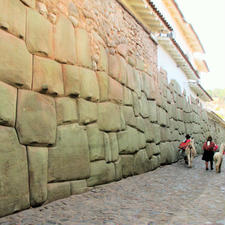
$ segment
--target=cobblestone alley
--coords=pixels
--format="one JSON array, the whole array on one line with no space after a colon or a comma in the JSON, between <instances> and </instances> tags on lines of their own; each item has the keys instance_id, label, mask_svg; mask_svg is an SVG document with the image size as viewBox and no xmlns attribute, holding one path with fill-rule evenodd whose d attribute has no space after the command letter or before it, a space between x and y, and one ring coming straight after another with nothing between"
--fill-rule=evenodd
<instances>
[{"instance_id":1,"label":"cobblestone alley","mask_svg":"<svg viewBox=\"0 0 225 225\"><path fill-rule=\"evenodd\" d=\"M204 167L204 162L199 157L194 160L193 169L188 169L184 164L182 160L174 164L164 166L148 173L132 177L116 182L96 187L85 193L51 203L37 208L31 209L6 217L0 219L0 225L93 225L104 225L102 224L111 225L221 225L225 224L225 170L223 165L221 174L216 174L215 170L206 171Z\"/></svg>"}]
</instances>

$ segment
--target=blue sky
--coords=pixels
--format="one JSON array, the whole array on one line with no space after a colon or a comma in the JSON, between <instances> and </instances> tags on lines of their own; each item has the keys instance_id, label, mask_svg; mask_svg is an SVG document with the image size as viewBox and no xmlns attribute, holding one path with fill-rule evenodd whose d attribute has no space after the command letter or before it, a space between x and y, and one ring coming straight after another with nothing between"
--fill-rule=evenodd
<instances>
[{"instance_id":1,"label":"blue sky","mask_svg":"<svg viewBox=\"0 0 225 225\"><path fill-rule=\"evenodd\" d=\"M201 83L206 90L211 89L211 90L216 88L225 89L225 0L176 0L176 1L184 16L187 22L191 23L201 42L206 52L205 56L210 72L206 74L201 74Z\"/></svg>"}]
</instances>

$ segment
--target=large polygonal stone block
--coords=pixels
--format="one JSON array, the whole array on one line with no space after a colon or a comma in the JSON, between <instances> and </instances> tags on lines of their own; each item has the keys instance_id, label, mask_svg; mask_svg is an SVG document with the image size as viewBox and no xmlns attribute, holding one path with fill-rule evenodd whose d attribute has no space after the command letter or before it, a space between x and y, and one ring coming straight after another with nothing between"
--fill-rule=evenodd
<instances>
[{"instance_id":1,"label":"large polygonal stone block","mask_svg":"<svg viewBox=\"0 0 225 225\"><path fill-rule=\"evenodd\" d=\"M136 127L137 125L137 118L135 117L133 108L129 106L122 106L124 118L126 122L126 124L132 126L132 127Z\"/></svg>"},{"instance_id":2,"label":"large polygonal stone block","mask_svg":"<svg viewBox=\"0 0 225 225\"><path fill-rule=\"evenodd\" d=\"M148 107L149 114L149 118L150 122L156 122L157 120L157 110L156 101L148 101L148 105L149 109Z\"/></svg>"},{"instance_id":3,"label":"large polygonal stone block","mask_svg":"<svg viewBox=\"0 0 225 225\"><path fill-rule=\"evenodd\" d=\"M88 140L90 155L89 153L90 159L90 161L100 160L105 158L104 150L105 152L104 145L104 139L103 132L100 132L96 124L91 124L87 126L87 130Z\"/></svg>"},{"instance_id":4,"label":"large polygonal stone block","mask_svg":"<svg viewBox=\"0 0 225 225\"><path fill-rule=\"evenodd\" d=\"M100 95L99 98L101 102L106 101L109 99L109 79L108 75L104 72L98 72L97 75L98 80L99 88Z\"/></svg>"},{"instance_id":5,"label":"large polygonal stone block","mask_svg":"<svg viewBox=\"0 0 225 225\"><path fill-rule=\"evenodd\" d=\"M113 101L114 102L118 103L122 103L123 99L123 87L119 82L115 80L110 77L109 78L109 99Z\"/></svg>"},{"instance_id":6,"label":"large polygonal stone block","mask_svg":"<svg viewBox=\"0 0 225 225\"><path fill-rule=\"evenodd\" d=\"M55 103L53 98L35 92L24 90L19 90L18 94L17 117L16 127L19 137L20 143L28 145L32 145L36 144L41 145L50 145L55 143L56 137L56 118Z\"/></svg>"},{"instance_id":7,"label":"large polygonal stone block","mask_svg":"<svg viewBox=\"0 0 225 225\"><path fill-rule=\"evenodd\" d=\"M143 81L143 90L144 92L147 97L147 99L150 99L151 98L150 94L150 90L151 86L150 88L151 78L148 74L144 73L143 73L142 77Z\"/></svg>"},{"instance_id":8,"label":"large polygonal stone block","mask_svg":"<svg viewBox=\"0 0 225 225\"><path fill-rule=\"evenodd\" d=\"M108 57L109 75L111 76L117 80L119 80L119 75L120 71L119 60L117 55L111 55L111 53Z\"/></svg>"},{"instance_id":9,"label":"large polygonal stone block","mask_svg":"<svg viewBox=\"0 0 225 225\"><path fill-rule=\"evenodd\" d=\"M0 9L2 9L0 15L0 27L6 30L10 33L20 38L24 39L25 37L26 14L26 7L18 0L11 1L5 0L1 0L0 3Z\"/></svg>"},{"instance_id":10,"label":"large polygonal stone block","mask_svg":"<svg viewBox=\"0 0 225 225\"><path fill-rule=\"evenodd\" d=\"M22 87L27 89L31 89L32 77L32 56L27 50L25 45L23 41L18 39L15 37L5 32L0 30L0 80L10 84L17 87Z\"/></svg>"},{"instance_id":11,"label":"large polygonal stone block","mask_svg":"<svg viewBox=\"0 0 225 225\"><path fill-rule=\"evenodd\" d=\"M153 126L154 140L154 141L157 145L159 143L161 139L160 130L160 126L157 124L152 124Z\"/></svg>"},{"instance_id":12,"label":"large polygonal stone block","mask_svg":"<svg viewBox=\"0 0 225 225\"><path fill-rule=\"evenodd\" d=\"M154 124L150 122L148 121L150 120L145 119L145 133L146 141L150 142L154 141L155 134L154 131L154 127L153 129Z\"/></svg>"},{"instance_id":13,"label":"large polygonal stone block","mask_svg":"<svg viewBox=\"0 0 225 225\"><path fill-rule=\"evenodd\" d=\"M100 48L100 55L98 63L98 69L99 71L103 71L107 73L108 73L108 56L106 51L104 47L101 45Z\"/></svg>"},{"instance_id":14,"label":"large polygonal stone block","mask_svg":"<svg viewBox=\"0 0 225 225\"><path fill-rule=\"evenodd\" d=\"M109 131L117 131L122 129L123 115L121 112L120 106L119 105L108 102L103 102L105 103L99 103L98 106L98 125L100 130ZM113 114L113 118L112 116ZM109 119L110 118L112 119Z\"/></svg>"},{"instance_id":15,"label":"large polygonal stone block","mask_svg":"<svg viewBox=\"0 0 225 225\"><path fill-rule=\"evenodd\" d=\"M122 56L118 55L119 65L120 69L118 82L119 81L121 83L126 85L127 83L127 64L125 60Z\"/></svg>"},{"instance_id":16,"label":"large polygonal stone block","mask_svg":"<svg viewBox=\"0 0 225 225\"><path fill-rule=\"evenodd\" d=\"M91 69L92 67L91 54L91 50L89 37L87 31L83 29L77 28L75 31L75 40L76 44L77 56L78 63L80 66L87 67Z\"/></svg>"},{"instance_id":17,"label":"large polygonal stone block","mask_svg":"<svg viewBox=\"0 0 225 225\"><path fill-rule=\"evenodd\" d=\"M58 95L60 96L64 94L63 79L62 73L62 69L61 65L53 60L48 59L37 56L34 56L33 77L33 90L39 92L46 93L54 95Z\"/></svg>"},{"instance_id":18,"label":"large polygonal stone block","mask_svg":"<svg viewBox=\"0 0 225 225\"><path fill-rule=\"evenodd\" d=\"M119 151L117 137L116 133L109 133L108 136L109 134L109 138L111 150L111 161L114 162L118 160L119 158Z\"/></svg>"},{"instance_id":19,"label":"large polygonal stone block","mask_svg":"<svg viewBox=\"0 0 225 225\"><path fill-rule=\"evenodd\" d=\"M89 187L88 189L86 180L78 180L76 181L72 181L70 182L71 186L71 193L72 195L76 194L80 194L88 191Z\"/></svg>"},{"instance_id":20,"label":"large polygonal stone block","mask_svg":"<svg viewBox=\"0 0 225 225\"><path fill-rule=\"evenodd\" d=\"M56 104L57 120L57 124L60 125L66 123L77 122L78 120L77 105L75 100L71 98L65 97L59 97L61 98L56 98Z\"/></svg>"},{"instance_id":21,"label":"large polygonal stone block","mask_svg":"<svg viewBox=\"0 0 225 225\"><path fill-rule=\"evenodd\" d=\"M154 154L150 160L150 166L151 170L153 170L160 166L160 155L155 156Z\"/></svg>"},{"instance_id":22,"label":"large polygonal stone block","mask_svg":"<svg viewBox=\"0 0 225 225\"><path fill-rule=\"evenodd\" d=\"M37 206L43 203L47 200L47 183L48 177L47 179L48 171L48 150L47 148L35 147L28 147L28 162L29 172L30 192L30 200L31 206Z\"/></svg>"},{"instance_id":23,"label":"large polygonal stone block","mask_svg":"<svg viewBox=\"0 0 225 225\"><path fill-rule=\"evenodd\" d=\"M136 153L134 157L134 173L137 174L141 174L146 172L150 170L150 162L148 158L148 156L145 149L143 150L141 150Z\"/></svg>"},{"instance_id":24,"label":"large polygonal stone block","mask_svg":"<svg viewBox=\"0 0 225 225\"><path fill-rule=\"evenodd\" d=\"M138 139L139 137L138 141L139 145L139 149L142 149L146 147L146 141L145 134L141 132L138 132L138 137L139 135Z\"/></svg>"},{"instance_id":25,"label":"large polygonal stone block","mask_svg":"<svg viewBox=\"0 0 225 225\"><path fill-rule=\"evenodd\" d=\"M86 124L97 121L98 115L97 108L97 104L89 101L83 100L85 99L80 98L81 99L78 99L79 116L79 122L82 124Z\"/></svg>"},{"instance_id":26,"label":"large polygonal stone block","mask_svg":"<svg viewBox=\"0 0 225 225\"><path fill-rule=\"evenodd\" d=\"M36 0L21 0L23 3L32 8L35 8L35 4Z\"/></svg>"},{"instance_id":27,"label":"large polygonal stone block","mask_svg":"<svg viewBox=\"0 0 225 225\"><path fill-rule=\"evenodd\" d=\"M124 86L123 91L123 104L126 105L130 106L133 105L133 98L131 90L127 88Z\"/></svg>"},{"instance_id":28,"label":"large polygonal stone block","mask_svg":"<svg viewBox=\"0 0 225 225\"><path fill-rule=\"evenodd\" d=\"M89 154L88 141L87 134L84 127L79 126L76 124L67 125L59 126L57 132L57 137L56 146L49 149L49 159L48 163L49 163L48 177L49 181L63 181L68 180L83 179L89 177Z\"/></svg>"},{"instance_id":29,"label":"large polygonal stone block","mask_svg":"<svg viewBox=\"0 0 225 225\"><path fill-rule=\"evenodd\" d=\"M134 112L135 116L139 116L141 108L140 110L140 107L141 105L137 95L135 92L132 92L133 98L133 104Z\"/></svg>"},{"instance_id":30,"label":"large polygonal stone block","mask_svg":"<svg viewBox=\"0 0 225 225\"><path fill-rule=\"evenodd\" d=\"M93 186L106 183L111 182L115 180L115 168L113 163L107 163L103 160L99 161L93 162L90 163L90 178L87 179L87 185L89 186Z\"/></svg>"},{"instance_id":31,"label":"large polygonal stone block","mask_svg":"<svg viewBox=\"0 0 225 225\"><path fill-rule=\"evenodd\" d=\"M126 69L127 77L127 87L128 87L132 90L136 89L135 88L136 83L135 85L135 79L134 70L131 65L128 64Z\"/></svg>"},{"instance_id":32,"label":"large polygonal stone block","mask_svg":"<svg viewBox=\"0 0 225 225\"><path fill-rule=\"evenodd\" d=\"M127 129L124 131L118 133L118 141L119 149L121 154L128 154L133 153L137 151L138 151L139 147L139 140L138 131L134 128L127 126Z\"/></svg>"},{"instance_id":33,"label":"large polygonal stone block","mask_svg":"<svg viewBox=\"0 0 225 225\"><path fill-rule=\"evenodd\" d=\"M136 70L134 70L134 74L135 86L134 90L137 94L140 99L141 95L141 92L143 88L142 85L143 87L142 81L143 83L142 78L142 76L140 72Z\"/></svg>"},{"instance_id":34,"label":"large polygonal stone block","mask_svg":"<svg viewBox=\"0 0 225 225\"><path fill-rule=\"evenodd\" d=\"M58 183L50 183L47 185L48 191L47 198L48 196L47 202L45 203L47 203L61 199L69 197L71 194L71 189L70 182L62 182Z\"/></svg>"},{"instance_id":35,"label":"large polygonal stone block","mask_svg":"<svg viewBox=\"0 0 225 225\"><path fill-rule=\"evenodd\" d=\"M103 133L104 135L104 141L105 155L105 160L107 163L112 161L112 154L110 141L108 133Z\"/></svg>"},{"instance_id":36,"label":"large polygonal stone block","mask_svg":"<svg viewBox=\"0 0 225 225\"><path fill-rule=\"evenodd\" d=\"M122 175L124 178L130 176L134 175L134 156L132 155L121 155L122 172Z\"/></svg>"},{"instance_id":37,"label":"large polygonal stone block","mask_svg":"<svg viewBox=\"0 0 225 225\"><path fill-rule=\"evenodd\" d=\"M141 94L140 105L140 113L143 118L148 118L149 116L149 111L148 102L146 97L144 93Z\"/></svg>"},{"instance_id":38,"label":"large polygonal stone block","mask_svg":"<svg viewBox=\"0 0 225 225\"><path fill-rule=\"evenodd\" d=\"M55 30L55 56L56 60L63 63L74 64L75 64L76 60L76 56L75 39L75 34L73 26L69 19L68 19L64 16L61 14L58 19Z\"/></svg>"},{"instance_id":39,"label":"large polygonal stone block","mask_svg":"<svg viewBox=\"0 0 225 225\"><path fill-rule=\"evenodd\" d=\"M17 89L13 87L2 82L0 82L0 124L6 125L9 126L13 126L15 125L16 111L17 90Z\"/></svg>"},{"instance_id":40,"label":"large polygonal stone block","mask_svg":"<svg viewBox=\"0 0 225 225\"><path fill-rule=\"evenodd\" d=\"M137 129L142 132L145 132L145 125L146 127L145 119L144 119L141 117L136 117L137 123Z\"/></svg>"},{"instance_id":41,"label":"large polygonal stone block","mask_svg":"<svg viewBox=\"0 0 225 225\"><path fill-rule=\"evenodd\" d=\"M119 159L114 163L115 169L115 180L117 181L122 179L122 161L120 156Z\"/></svg>"},{"instance_id":42,"label":"large polygonal stone block","mask_svg":"<svg viewBox=\"0 0 225 225\"><path fill-rule=\"evenodd\" d=\"M29 51L33 54L51 57L53 53L53 27L51 23L45 18L36 11L28 8L27 13L27 24L26 41L27 47Z\"/></svg>"},{"instance_id":43,"label":"large polygonal stone block","mask_svg":"<svg viewBox=\"0 0 225 225\"><path fill-rule=\"evenodd\" d=\"M14 128L4 127L6 126L0 126L0 153L1 157L0 162L0 172L1 176L0 187L0 217L13 213L13 212L28 208L30 206L29 199L28 169L27 162L26 147L19 144L16 132Z\"/></svg>"},{"instance_id":44,"label":"large polygonal stone block","mask_svg":"<svg viewBox=\"0 0 225 225\"><path fill-rule=\"evenodd\" d=\"M64 87L65 95L67 96L76 97L80 95L80 67L69 65L62 65L63 67L63 71Z\"/></svg>"},{"instance_id":45,"label":"large polygonal stone block","mask_svg":"<svg viewBox=\"0 0 225 225\"><path fill-rule=\"evenodd\" d=\"M80 79L81 83L80 90L80 96L85 99L89 100L96 101L99 99L99 88L97 78L95 72L91 70L83 68L80 67Z\"/></svg>"}]
</instances>

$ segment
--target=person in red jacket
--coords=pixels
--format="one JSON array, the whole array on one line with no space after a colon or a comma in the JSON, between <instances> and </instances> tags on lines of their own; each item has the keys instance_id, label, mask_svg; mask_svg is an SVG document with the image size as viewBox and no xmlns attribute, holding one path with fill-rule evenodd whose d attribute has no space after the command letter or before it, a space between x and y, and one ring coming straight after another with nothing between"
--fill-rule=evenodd
<instances>
[{"instance_id":1,"label":"person in red jacket","mask_svg":"<svg viewBox=\"0 0 225 225\"><path fill-rule=\"evenodd\" d=\"M203 145L203 151L204 151L203 153L202 160L206 161L205 162L206 170L208 170L208 162L210 161L211 170L213 170L213 161L214 151L216 150L217 146L212 140L212 138L210 135L207 139L207 140Z\"/></svg>"},{"instance_id":2,"label":"person in red jacket","mask_svg":"<svg viewBox=\"0 0 225 225\"><path fill-rule=\"evenodd\" d=\"M185 151L186 147L190 144L191 140L191 136L188 134L184 137L187 138L182 142L181 142L179 146L179 150L182 150L182 154L184 158L186 164L187 162L187 157L185 155Z\"/></svg>"}]
</instances>

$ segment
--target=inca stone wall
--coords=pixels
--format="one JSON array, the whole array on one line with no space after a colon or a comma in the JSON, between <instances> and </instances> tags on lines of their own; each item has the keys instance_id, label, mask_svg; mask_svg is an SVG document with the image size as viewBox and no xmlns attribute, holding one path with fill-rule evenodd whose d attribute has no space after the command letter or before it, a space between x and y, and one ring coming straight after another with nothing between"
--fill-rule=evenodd
<instances>
[{"instance_id":1,"label":"inca stone wall","mask_svg":"<svg viewBox=\"0 0 225 225\"><path fill-rule=\"evenodd\" d=\"M166 73L162 70L157 72L157 46L129 14L114 0L60 0L44 0L40 1L30 0L0 0L0 144L0 216L53 201L86 191L93 186L118 180L132 175L139 174L152 170L164 164L175 162L179 158L177 146L187 132L195 138L198 151L200 153L202 143L209 133L219 140L225 131L221 126L208 119L207 113L192 99L191 104L175 81L167 82Z\"/></svg>"}]
</instances>

